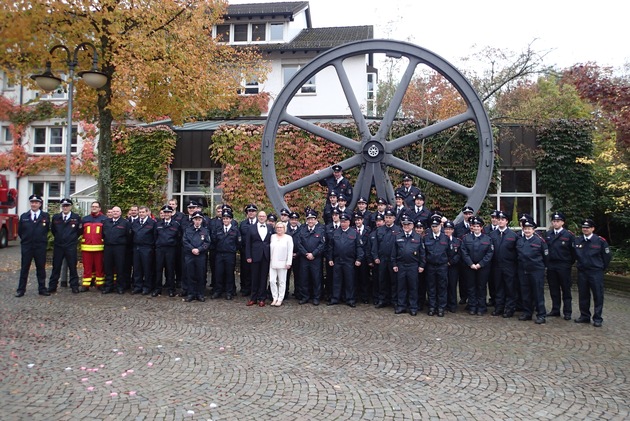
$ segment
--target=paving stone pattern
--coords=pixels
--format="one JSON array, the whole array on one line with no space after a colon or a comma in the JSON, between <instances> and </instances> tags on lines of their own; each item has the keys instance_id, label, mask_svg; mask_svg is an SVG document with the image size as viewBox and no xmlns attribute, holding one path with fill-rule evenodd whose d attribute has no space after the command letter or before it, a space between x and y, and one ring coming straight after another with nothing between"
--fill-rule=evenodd
<instances>
[{"instance_id":1,"label":"paving stone pattern","mask_svg":"<svg viewBox=\"0 0 630 421\"><path fill-rule=\"evenodd\" d=\"M0 270L0 420L373 420L484 420L493 419L516 420L547 419L595 420L604 419L625 420L630 418L630 297L606 291L603 329L550 317L546 325L488 316L471 316L462 311L441 317L394 315L391 308L377 310L370 305L347 306L301 305L288 299L282 307L245 307L246 298L185 303L179 298L102 294L95 290L73 296L67 287L51 297L39 297L33 269L25 298L14 298L18 275L19 245L0 251L0 259L15 258L15 269ZM574 316L578 313L575 299Z\"/></svg>"}]
</instances>

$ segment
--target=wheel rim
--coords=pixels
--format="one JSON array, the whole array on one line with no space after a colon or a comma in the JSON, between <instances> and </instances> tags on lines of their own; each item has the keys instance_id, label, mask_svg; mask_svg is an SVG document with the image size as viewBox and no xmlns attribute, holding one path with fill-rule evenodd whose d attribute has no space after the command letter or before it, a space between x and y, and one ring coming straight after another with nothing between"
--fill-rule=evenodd
<instances>
[{"instance_id":1,"label":"wheel rim","mask_svg":"<svg viewBox=\"0 0 630 421\"><path fill-rule=\"evenodd\" d=\"M331 167L284 185L278 183L275 167L275 155L276 133L281 123L285 122L339 145L354 153L351 157L338 163L346 171L360 166L360 171L355 184L353 199L348 206L353 209L359 196L368 197L374 183L378 197L384 197L391 203L394 197L394 190L387 172L388 167L397 169L462 195L466 198L465 205L478 210L485 197L492 178L494 159L494 147L490 122L481 101L470 84L459 71L444 59L430 51L409 43L387 40L368 40L346 44L330 50L318 56L296 73L279 94L269 113L262 140L262 172L267 194L276 211L288 206L283 195L321 181L332 174ZM465 186L392 155L396 151L466 122L473 122L476 129L479 147L479 156L476 179L473 186ZM396 139L387 140L387 136L418 65L426 65L444 76L459 92L467 107L464 112ZM371 134L343 64L344 59L370 53L384 53L397 57L406 57L409 62L376 134ZM287 112L288 105L302 85L320 71L330 66L335 69L359 133L359 140L352 139L313 124Z\"/></svg>"}]
</instances>

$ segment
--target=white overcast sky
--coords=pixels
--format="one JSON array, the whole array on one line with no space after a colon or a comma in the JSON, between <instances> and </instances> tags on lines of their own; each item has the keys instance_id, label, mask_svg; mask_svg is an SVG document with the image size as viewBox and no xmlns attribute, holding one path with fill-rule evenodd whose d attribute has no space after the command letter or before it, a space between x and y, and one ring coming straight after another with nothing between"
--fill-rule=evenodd
<instances>
[{"instance_id":1,"label":"white overcast sky","mask_svg":"<svg viewBox=\"0 0 630 421\"><path fill-rule=\"evenodd\" d=\"M629 26L630 14L630 2L623 0L600 0L595 2L582 0L526 0L522 1L498 0L465 1L461 0L309 0L313 27L373 25L375 30L375 38L387 38L412 42L437 54L457 65L458 59L484 47L489 46L518 52L526 49L528 44L533 41L533 49L539 52L551 51L545 58L545 64L563 68L581 62L594 61L601 65L620 67L630 60ZM261 0L231 0L235 4L268 2Z\"/></svg>"}]
</instances>

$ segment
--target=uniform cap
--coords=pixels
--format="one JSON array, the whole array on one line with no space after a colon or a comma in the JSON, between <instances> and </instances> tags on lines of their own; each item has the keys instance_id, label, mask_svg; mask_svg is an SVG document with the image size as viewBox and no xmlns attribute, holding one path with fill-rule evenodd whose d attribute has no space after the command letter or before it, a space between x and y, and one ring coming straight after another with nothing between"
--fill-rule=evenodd
<instances>
[{"instance_id":1,"label":"uniform cap","mask_svg":"<svg viewBox=\"0 0 630 421\"><path fill-rule=\"evenodd\" d=\"M412 181L412 179L410 175L409 174L405 174L402 179L404 181Z\"/></svg>"},{"instance_id":2,"label":"uniform cap","mask_svg":"<svg viewBox=\"0 0 630 421\"><path fill-rule=\"evenodd\" d=\"M366 199L365 198L361 196L357 201L357 203L366 203L366 204L368 203Z\"/></svg>"},{"instance_id":3,"label":"uniform cap","mask_svg":"<svg viewBox=\"0 0 630 421\"><path fill-rule=\"evenodd\" d=\"M423 220L419 219L415 221L415 227L418 228L418 227L425 228L425 224Z\"/></svg>"},{"instance_id":4,"label":"uniform cap","mask_svg":"<svg viewBox=\"0 0 630 421\"><path fill-rule=\"evenodd\" d=\"M439 226L441 223L441 218L432 218L431 221L431 226Z\"/></svg>"},{"instance_id":5,"label":"uniform cap","mask_svg":"<svg viewBox=\"0 0 630 421\"><path fill-rule=\"evenodd\" d=\"M444 229L448 228L453 229L455 228L455 224L452 221L448 220L444 223Z\"/></svg>"},{"instance_id":6,"label":"uniform cap","mask_svg":"<svg viewBox=\"0 0 630 421\"><path fill-rule=\"evenodd\" d=\"M334 172L338 172L342 171L342 167L339 165L334 165L333 164L332 169Z\"/></svg>"},{"instance_id":7,"label":"uniform cap","mask_svg":"<svg viewBox=\"0 0 630 421\"><path fill-rule=\"evenodd\" d=\"M353 215L353 219L356 220L360 219L363 220L363 216L362 215L358 213L354 213Z\"/></svg>"},{"instance_id":8,"label":"uniform cap","mask_svg":"<svg viewBox=\"0 0 630 421\"><path fill-rule=\"evenodd\" d=\"M193 200L189 201L189 202L187 206L187 208L193 208L198 207L198 204Z\"/></svg>"},{"instance_id":9,"label":"uniform cap","mask_svg":"<svg viewBox=\"0 0 630 421\"><path fill-rule=\"evenodd\" d=\"M407 224L412 224L415 222L408 217L410 216L404 215L403 215L401 219L401 223L406 225Z\"/></svg>"},{"instance_id":10,"label":"uniform cap","mask_svg":"<svg viewBox=\"0 0 630 421\"><path fill-rule=\"evenodd\" d=\"M337 208L333 208L335 209L332 209L331 213L334 215L337 214L341 214L342 212Z\"/></svg>"},{"instance_id":11,"label":"uniform cap","mask_svg":"<svg viewBox=\"0 0 630 421\"><path fill-rule=\"evenodd\" d=\"M68 198L63 198L60 203L61 206L69 205L73 205L72 201Z\"/></svg>"},{"instance_id":12,"label":"uniform cap","mask_svg":"<svg viewBox=\"0 0 630 421\"><path fill-rule=\"evenodd\" d=\"M533 220L529 219L526 219L522 224L523 227L531 227L536 228L537 226Z\"/></svg>"},{"instance_id":13,"label":"uniform cap","mask_svg":"<svg viewBox=\"0 0 630 421\"><path fill-rule=\"evenodd\" d=\"M384 220L383 214L382 216L379 212L378 214L375 215L375 220Z\"/></svg>"},{"instance_id":14,"label":"uniform cap","mask_svg":"<svg viewBox=\"0 0 630 421\"><path fill-rule=\"evenodd\" d=\"M386 211L385 209L384 216L396 216L394 212L392 211L394 210L388 209Z\"/></svg>"},{"instance_id":15,"label":"uniform cap","mask_svg":"<svg viewBox=\"0 0 630 421\"><path fill-rule=\"evenodd\" d=\"M502 219L508 219L508 217L506 213L502 211L498 211L497 218Z\"/></svg>"},{"instance_id":16,"label":"uniform cap","mask_svg":"<svg viewBox=\"0 0 630 421\"><path fill-rule=\"evenodd\" d=\"M383 198L378 198L377 200L377 204L387 204L387 201Z\"/></svg>"},{"instance_id":17,"label":"uniform cap","mask_svg":"<svg viewBox=\"0 0 630 421\"><path fill-rule=\"evenodd\" d=\"M245 207L245 211L247 212L252 211L257 211L258 209L256 205L254 204L249 204Z\"/></svg>"},{"instance_id":18,"label":"uniform cap","mask_svg":"<svg viewBox=\"0 0 630 421\"><path fill-rule=\"evenodd\" d=\"M276 222L277 220L277 216L275 214L271 213L267 216L267 220L272 222Z\"/></svg>"},{"instance_id":19,"label":"uniform cap","mask_svg":"<svg viewBox=\"0 0 630 421\"><path fill-rule=\"evenodd\" d=\"M284 215L288 216L292 213L286 208L282 208L280 211L280 215Z\"/></svg>"},{"instance_id":20,"label":"uniform cap","mask_svg":"<svg viewBox=\"0 0 630 421\"><path fill-rule=\"evenodd\" d=\"M42 198L39 195L33 194L30 196L29 197L29 202L34 202L34 201L38 202L43 203L43 202Z\"/></svg>"},{"instance_id":21,"label":"uniform cap","mask_svg":"<svg viewBox=\"0 0 630 421\"><path fill-rule=\"evenodd\" d=\"M591 219L588 218L583 220L581 226L584 228L594 228L596 227L595 222Z\"/></svg>"},{"instance_id":22,"label":"uniform cap","mask_svg":"<svg viewBox=\"0 0 630 421\"><path fill-rule=\"evenodd\" d=\"M332 190L331 190L328 195L329 197L333 196L337 197L338 195L336 191Z\"/></svg>"},{"instance_id":23,"label":"uniform cap","mask_svg":"<svg viewBox=\"0 0 630 421\"><path fill-rule=\"evenodd\" d=\"M559 220L566 221L564 213L560 212L556 212L552 214L551 220Z\"/></svg>"},{"instance_id":24,"label":"uniform cap","mask_svg":"<svg viewBox=\"0 0 630 421\"><path fill-rule=\"evenodd\" d=\"M399 199L403 199L404 198L402 194L400 193L395 193L395 198L397 199L401 198Z\"/></svg>"},{"instance_id":25,"label":"uniform cap","mask_svg":"<svg viewBox=\"0 0 630 421\"><path fill-rule=\"evenodd\" d=\"M483 226L484 224L484 222L482 218L478 216L476 217L471 218L470 223L472 225L479 225Z\"/></svg>"},{"instance_id":26,"label":"uniform cap","mask_svg":"<svg viewBox=\"0 0 630 421\"><path fill-rule=\"evenodd\" d=\"M469 206L465 206L462 210L462 213L474 213L474 209L473 208Z\"/></svg>"},{"instance_id":27,"label":"uniform cap","mask_svg":"<svg viewBox=\"0 0 630 421\"><path fill-rule=\"evenodd\" d=\"M173 212L173 208L172 207L168 205L163 205L165 206L162 206L160 210L163 212L171 212L171 213Z\"/></svg>"},{"instance_id":28,"label":"uniform cap","mask_svg":"<svg viewBox=\"0 0 630 421\"><path fill-rule=\"evenodd\" d=\"M338 197L338 201L347 201L347 198L342 194L341 193Z\"/></svg>"},{"instance_id":29,"label":"uniform cap","mask_svg":"<svg viewBox=\"0 0 630 421\"><path fill-rule=\"evenodd\" d=\"M197 211L193 213L192 218L193 219L199 218L203 219L204 217L202 213L198 211Z\"/></svg>"},{"instance_id":30,"label":"uniform cap","mask_svg":"<svg viewBox=\"0 0 630 421\"><path fill-rule=\"evenodd\" d=\"M231 210L225 209L224 209L222 213L222 217L226 217L233 218L233 214Z\"/></svg>"},{"instance_id":31,"label":"uniform cap","mask_svg":"<svg viewBox=\"0 0 630 421\"><path fill-rule=\"evenodd\" d=\"M318 213L315 211L311 209L310 208L308 212L306 212L306 219L312 218L316 218L318 217Z\"/></svg>"},{"instance_id":32,"label":"uniform cap","mask_svg":"<svg viewBox=\"0 0 630 421\"><path fill-rule=\"evenodd\" d=\"M425 195L422 193L418 193L414 198L414 200L423 200L424 202L425 198Z\"/></svg>"},{"instance_id":33,"label":"uniform cap","mask_svg":"<svg viewBox=\"0 0 630 421\"><path fill-rule=\"evenodd\" d=\"M294 211L289 213L289 218L292 219L299 219L299 213Z\"/></svg>"},{"instance_id":34,"label":"uniform cap","mask_svg":"<svg viewBox=\"0 0 630 421\"><path fill-rule=\"evenodd\" d=\"M340 220L349 220L351 219L350 215L344 212L343 211L340 215Z\"/></svg>"},{"instance_id":35,"label":"uniform cap","mask_svg":"<svg viewBox=\"0 0 630 421\"><path fill-rule=\"evenodd\" d=\"M501 211L496 209L492 211L490 215L491 217L498 218Z\"/></svg>"}]
</instances>

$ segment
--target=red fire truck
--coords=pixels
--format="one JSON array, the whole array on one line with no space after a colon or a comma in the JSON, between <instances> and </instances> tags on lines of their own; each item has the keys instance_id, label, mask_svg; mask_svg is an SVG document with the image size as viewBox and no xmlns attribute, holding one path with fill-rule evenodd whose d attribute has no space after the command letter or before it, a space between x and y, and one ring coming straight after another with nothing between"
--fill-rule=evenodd
<instances>
[{"instance_id":1,"label":"red fire truck","mask_svg":"<svg viewBox=\"0 0 630 421\"><path fill-rule=\"evenodd\" d=\"M9 240L14 240L17 238L19 215L9 213L9 209L14 208L17 204L17 190L8 187L8 181L6 176L0 174L0 248L6 248Z\"/></svg>"}]
</instances>

